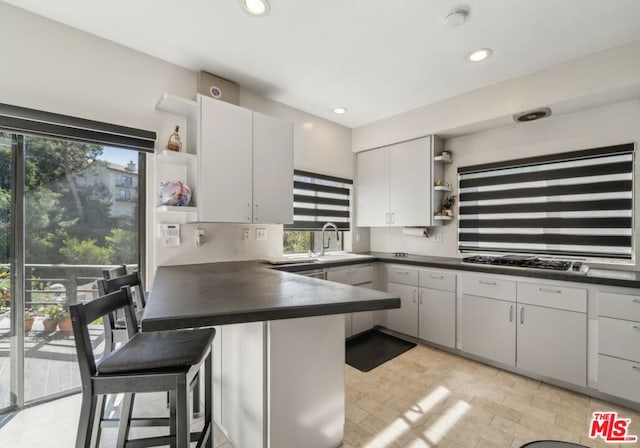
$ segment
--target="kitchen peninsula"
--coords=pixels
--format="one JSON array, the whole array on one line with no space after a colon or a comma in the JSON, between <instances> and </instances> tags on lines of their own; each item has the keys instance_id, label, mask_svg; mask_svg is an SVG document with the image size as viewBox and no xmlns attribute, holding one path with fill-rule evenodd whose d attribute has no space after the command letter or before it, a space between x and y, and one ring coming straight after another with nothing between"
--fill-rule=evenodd
<instances>
[{"instance_id":1,"label":"kitchen peninsula","mask_svg":"<svg viewBox=\"0 0 640 448\"><path fill-rule=\"evenodd\" d=\"M342 444L345 417L344 400L344 313L399 308L400 298L382 292L335 283L271 269L256 261L245 261L158 267L142 321L142 331L157 331L219 325L214 344L214 418L236 447L286 447L333 448Z\"/></svg>"}]
</instances>

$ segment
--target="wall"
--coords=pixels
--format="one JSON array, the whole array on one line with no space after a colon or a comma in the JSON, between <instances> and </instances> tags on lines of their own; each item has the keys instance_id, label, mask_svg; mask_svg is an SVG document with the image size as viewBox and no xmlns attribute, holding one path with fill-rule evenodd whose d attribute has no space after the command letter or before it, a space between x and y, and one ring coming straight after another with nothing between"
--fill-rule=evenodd
<instances>
[{"instance_id":1,"label":"wall","mask_svg":"<svg viewBox=\"0 0 640 448\"><path fill-rule=\"evenodd\" d=\"M509 127L452 138L445 141L445 148L453 152L454 163L445 167L445 180L452 182L456 187L453 194L457 194L457 167L560 152L584 149L601 146L640 141L640 99L635 99L621 103L564 115L556 116L530 123L514 124ZM432 237L428 239L402 235L402 229L391 229L379 228L371 229L371 250L387 252L401 251L418 254L457 257L457 227L455 221L447 225L430 230L443 233L443 242L434 242ZM635 198L640 197L640 169L636 165ZM640 224L636 219L635 226L635 234L639 236ZM638 258L638 246L636 242L636 261ZM640 206L636 203L636 209Z\"/></svg>"},{"instance_id":2,"label":"wall","mask_svg":"<svg viewBox=\"0 0 640 448\"><path fill-rule=\"evenodd\" d=\"M133 127L157 131L158 135L157 149L163 149L175 123L184 126L184 120L171 114L154 110L161 93L166 92L192 99L196 92L197 74L175 65L0 2L0 25L4 38L0 40L0 52L5 62L0 73L0 102ZM194 263L224 260L257 258L281 253L282 235L281 226L267 226L268 241L244 243L241 239L241 228L248 226L204 224L209 241L197 250L193 242L194 224L183 226L183 245L178 248L163 248L155 237L155 169L152 157L148 157L148 266L161 264ZM350 129L329 122L264 98L241 89L241 105L294 122L295 167L353 178L353 158Z\"/></svg>"}]
</instances>

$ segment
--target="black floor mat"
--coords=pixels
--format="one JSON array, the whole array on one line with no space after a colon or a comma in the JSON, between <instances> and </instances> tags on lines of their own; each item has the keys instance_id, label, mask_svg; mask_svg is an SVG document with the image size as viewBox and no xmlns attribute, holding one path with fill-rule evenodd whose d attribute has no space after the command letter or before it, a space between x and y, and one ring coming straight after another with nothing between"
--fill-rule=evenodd
<instances>
[{"instance_id":1,"label":"black floor mat","mask_svg":"<svg viewBox=\"0 0 640 448\"><path fill-rule=\"evenodd\" d=\"M346 363L360 371L367 372L392 359L410 349L416 346L416 344L386 334L375 330L373 330L346 341Z\"/></svg>"}]
</instances>

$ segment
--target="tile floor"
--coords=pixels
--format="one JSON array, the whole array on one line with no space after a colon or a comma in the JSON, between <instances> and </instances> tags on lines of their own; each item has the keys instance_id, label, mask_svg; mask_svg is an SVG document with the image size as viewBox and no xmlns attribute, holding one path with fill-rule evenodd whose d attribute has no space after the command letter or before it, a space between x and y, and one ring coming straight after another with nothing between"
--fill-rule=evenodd
<instances>
[{"instance_id":1,"label":"tile floor","mask_svg":"<svg viewBox=\"0 0 640 448\"><path fill-rule=\"evenodd\" d=\"M588 439L589 420L593 411L613 410L632 420L630 434L640 435L640 413L564 390L427 347L418 346L366 374L346 366L346 422L343 448L388 448L453 447L457 448L518 447L531 440L556 439L575 442L590 447L618 446ZM81 397L76 395L21 411L0 429L0 447L33 447L68 448L73 447ZM140 399L135 411L136 415L153 415L164 406L164 394L149 394ZM105 429L101 447L114 447L115 429ZM233 448L220 432L216 431L216 448Z\"/></svg>"}]
</instances>

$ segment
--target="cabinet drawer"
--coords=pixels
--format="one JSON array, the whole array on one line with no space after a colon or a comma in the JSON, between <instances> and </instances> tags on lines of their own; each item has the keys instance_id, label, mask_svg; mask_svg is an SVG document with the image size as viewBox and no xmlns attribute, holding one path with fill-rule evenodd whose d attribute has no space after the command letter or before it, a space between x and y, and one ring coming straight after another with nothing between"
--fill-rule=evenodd
<instances>
[{"instance_id":1,"label":"cabinet drawer","mask_svg":"<svg viewBox=\"0 0 640 448\"><path fill-rule=\"evenodd\" d=\"M356 285L364 283L368 283L373 281L373 265L354 265L342 268L330 269L327 273L327 280L333 281L345 284Z\"/></svg>"},{"instance_id":2,"label":"cabinet drawer","mask_svg":"<svg viewBox=\"0 0 640 448\"><path fill-rule=\"evenodd\" d=\"M598 297L599 315L636 321L640 322L640 295L632 295L622 294L600 291L598 291Z\"/></svg>"},{"instance_id":3,"label":"cabinet drawer","mask_svg":"<svg viewBox=\"0 0 640 448\"><path fill-rule=\"evenodd\" d=\"M599 355L598 360L598 389L602 392L636 402L640 402L640 364L603 355Z\"/></svg>"},{"instance_id":4,"label":"cabinet drawer","mask_svg":"<svg viewBox=\"0 0 640 448\"><path fill-rule=\"evenodd\" d=\"M631 321L601 317L598 320L599 325L598 332L598 353L626 359L640 363L640 323Z\"/></svg>"},{"instance_id":5,"label":"cabinet drawer","mask_svg":"<svg viewBox=\"0 0 640 448\"><path fill-rule=\"evenodd\" d=\"M516 281L499 279L488 277L474 276L465 274L462 278L462 291L464 294L513 301L515 301L516 295Z\"/></svg>"},{"instance_id":6,"label":"cabinet drawer","mask_svg":"<svg viewBox=\"0 0 640 448\"><path fill-rule=\"evenodd\" d=\"M585 313L587 312L587 293L586 289L563 287L556 286L552 284L517 282L517 299L519 303L522 303L547 307Z\"/></svg>"},{"instance_id":7,"label":"cabinet drawer","mask_svg":"<svg viewBox=\"0 0 640 448\"><path fill-rule=\"evenodd\" d=\"M417 286L418 284L419 271L417 269L407 268L400 266L395 265L393 266L387 266L387 281L390 282L411 285Z\"/></svg>"},{"instance_id":8,"label":"cabinet drawer","mask_svg":"<svg viewBox=\"0 0 640 448\"><path fill-rule=\"evenodd\" d=\"M421 287L446 291L455 292L456 288L456 275L454 274L435 271L419 270L419 286Z\"/></svg>"}]
</instances>

